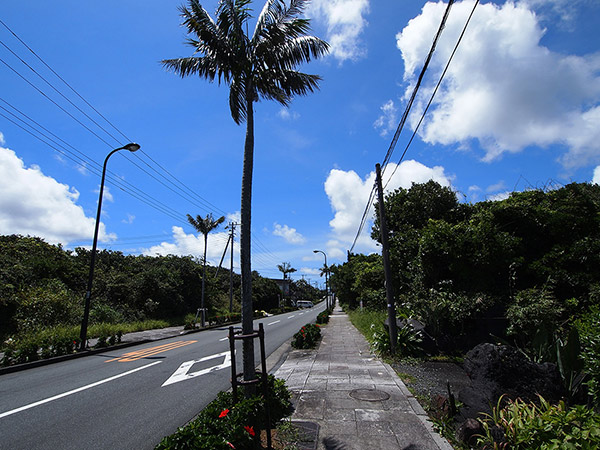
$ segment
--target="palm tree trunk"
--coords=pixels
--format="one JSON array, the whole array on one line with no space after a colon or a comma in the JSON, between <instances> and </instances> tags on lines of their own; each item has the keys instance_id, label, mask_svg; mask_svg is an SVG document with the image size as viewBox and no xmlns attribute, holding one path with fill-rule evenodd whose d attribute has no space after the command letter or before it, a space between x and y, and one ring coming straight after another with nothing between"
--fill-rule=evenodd
<instances>
[{"instance_id":1,"label":"palm tree trunk","mask_svg":"<svg viewBox=\"0 0 600 450\"><path fill-rule=\"evenodd\" d=\"M245 141L241 194L241 220L240 243L241 277L242 325L242 333L246 335L253 332L252 278L251 261L251 208L254 140L253 99L247 98L247 127ZM255 378L254 346L252 339L243 339L243 370L244 380L251 380ZM251 91L250 87L246 88Z\"/></svg>"},{"instance_id":2,"label":"palm tree trunk","mask_svg":"<svg viewBox=\"0 0 600 450\"><path fill-rule=\"evenodd\" d=\"M204 242L205 246L204 246L203 269L202 277L201 292L201 323L203 329L205 326L205 289L206 267L207 241L207 233L204 236Z\"/></svg>"}]
</instances>

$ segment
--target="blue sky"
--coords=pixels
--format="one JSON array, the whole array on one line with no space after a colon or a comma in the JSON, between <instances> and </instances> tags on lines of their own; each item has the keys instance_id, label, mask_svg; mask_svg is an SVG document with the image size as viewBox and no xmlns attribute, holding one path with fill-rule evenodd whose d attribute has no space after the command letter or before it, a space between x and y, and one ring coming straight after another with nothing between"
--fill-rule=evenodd
<instances>
[{"instance_id":1,"label":"blue sky","mask_svg":"<svg viewBox=\"0 0 600 450\"><path fill-rule=\"evenodd\" d=\"M28 0L26 9L20 1L1 2L0 19L88 103L84 102L25 47L2 23L0 30L0 234L36 235L69 248L91 245L100 176L94 169L112 149L134 140L143 148L135 154L116 153L109 162L109 171L125 190L109 178L103 208L100 247L136 254L202 254L204 244L185 220L185 214L226 216L229 222L239 215L244 126L235 125L228 110L227 87L193 77L184 79L163 70L159 60L191 55L177 9L182 1L115 1L97 2ZM432 106L399 168L393 171L447 61L474 3L466 0L455 2L410 117L386 171L388 190L434 179L453 188L463 202L505 198L510 191L580 182L600 182L600 3L594 0L537 0L480 2ZM322 282L317 269L324 261L313 249L326 251L329 263L342 263L354 239L372 186L375 163L382 162L446 7L445 3L389 0L314 0L305 14L312 19L313 33L333 45L330 55L302 69L323 76L320 92L294 100L289 109L264 101L255 106L255 155L253 205L253 268L265 276L280 277L276 265L286 261L298 270L292 277ZM41 126L62 140L52 144L65 156L12 122L31 130L8 112L25 115ZM208 240L209 262L218 263L228 236L223 224ZM353 251L376 252L368 224ZM218 2L212 0L201 3L212 15ZM11 53L19 56L48 83ZM235 268L239 266L236 240ZM263 2L253 3L257 13Z\"/></svg>"}]
</instances>

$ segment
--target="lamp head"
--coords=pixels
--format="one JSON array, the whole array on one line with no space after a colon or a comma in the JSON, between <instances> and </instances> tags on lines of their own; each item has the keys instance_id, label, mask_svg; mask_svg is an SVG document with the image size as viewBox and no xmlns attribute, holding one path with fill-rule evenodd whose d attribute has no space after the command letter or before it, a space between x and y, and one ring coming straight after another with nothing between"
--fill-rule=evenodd
<instances>
[{"instance_id":1,"label":"lamp head","mask_svg":"<svg viewBox=\"0 0 600 450\"><path fill-rule=\"evenodd\" d=\"M131 152L134 152L140 149L140 145L136 143L130 143L122 147L125 149Z\"/></svg>"}]
</instances>

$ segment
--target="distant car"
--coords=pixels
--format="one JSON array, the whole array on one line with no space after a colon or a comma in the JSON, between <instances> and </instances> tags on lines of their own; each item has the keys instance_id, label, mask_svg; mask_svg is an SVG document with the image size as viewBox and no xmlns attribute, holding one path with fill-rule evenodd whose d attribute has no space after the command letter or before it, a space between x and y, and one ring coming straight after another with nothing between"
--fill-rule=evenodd
<instances>
[{"instance_id":1,"label":"distant car","mask_svg":"<svg viewBox=\"0 0 600 450\"><path fill-rule=\"evenodd\" d=\"M299 300L298 302L297 300L296 306L299 308L311 308L314 306L312 302L312 301L303 300Z\"/></svg>"}]
</instances>

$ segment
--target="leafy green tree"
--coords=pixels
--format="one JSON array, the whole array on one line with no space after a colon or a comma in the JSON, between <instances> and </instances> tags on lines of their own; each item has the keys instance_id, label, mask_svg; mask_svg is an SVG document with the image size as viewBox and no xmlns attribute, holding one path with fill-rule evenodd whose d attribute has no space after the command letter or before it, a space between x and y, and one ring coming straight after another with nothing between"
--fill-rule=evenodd
<instances>
[{"instance_id":1,"label":"leafy green tree","mask_svg":"<svg viewBox=\"0 0 600 450\"><path fill-rule=\"evenodd\" d=\"M258 272L253 271L253 303L255 306L256 310L261 310L268 311L279 306L279 296L281 292L276 282L270 279L259 276Z\"/></svg>"},{"instance_id":2,"label":"leafy green tree","mask_svg":"<svg viewBox=\"0 0 600 450\"><path fill-rule=\"evenodd\" d=\"M300 72L295 70L299 65L324 55L328 50L328 43L309 35L309 21L298 17L305 7L306 0L291 0L288 6L283 0L268 0L259 15L252 36L246 34L248 22L251 17L250 0L220 0L214 21L197 0L189 0L188 7L180 7L184 25L191 37L186 43L195 49L193 56L162 61L165 67L182 76L197 75L210 81L222 80L229 85L229 104L232 117L236 124L246 123L246 132L242 180L240 249L242 285L242 326L244 334L248 334L253 330L252 313L251 237L251 201L254 143L254 103L260 99L274 100L287 106L295 95L304 95L317 89L321 77ZM253 342L245 339L243 353L244 379L254 379Z\"/></svg>"},{"instance_id":3,"label":"leafy green tree","mask_svg":"<svg viewBox=\"0 0 600 450\"><path fill-rule=\"evenodd\" d=\"M222 216L215 220L210 212L205 218L198 215L195 218L188 214L187 215L188 222L199 232L203 234L204 238L204 245L203 266L202 279L201 298L202 320L202 327L205 327L205 291L206 269L206 264L207 244L208 234L215 229L226 219Z\"/></svg>"}]
</instances>

